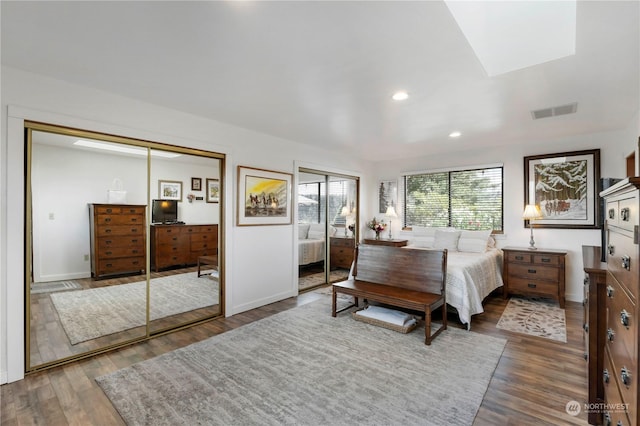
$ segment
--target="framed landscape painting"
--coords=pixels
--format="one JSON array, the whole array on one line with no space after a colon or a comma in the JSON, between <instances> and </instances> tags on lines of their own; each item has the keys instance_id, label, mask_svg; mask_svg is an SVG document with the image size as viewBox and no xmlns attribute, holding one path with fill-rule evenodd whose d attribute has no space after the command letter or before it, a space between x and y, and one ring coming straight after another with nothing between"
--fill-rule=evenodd
<instances>
[{"instance_id":1,"label":"framed landscape painting","mask_svg":"<svg viewBox=\"0 0 640 426\"><path fill-rule=\"evenodd\" d=\"M539 228L578 228L589 229L598 228L597 190L600 177L600 149L531 156L524 157L525 183L525 204L535 204L539 206L542 213L542 218L530 221L533 226Z\"/></svg>"},{"instance_id":2,"label":"framed landscape painting","mask_svg":"<svg viewBox=\"0 0 640 426\"><path fill-rule=\"evenodd\" d=\"M237 226L266 225L284 225L292 223L292 214L291 191L293 176L292 174L246 167L238 165L238 187Z\"/></svg>"},{"instance_id":3,"label":"framed landscape painting","mask_svg":"<svg viewBox=\"0 0 640 426\"><path fill-rule=\"evenodd\" d=\"M182 201L182 182L177 181L159 180L159 195L158 193L160 199Z\"/></svg>"},{"instance_id":4,"label":"framed landscape painting","mask_svg":"<svg viewBox=\"0 0 640 426\"><path fill-rule=\"evenodd\" d=\"M206 197L206 203L219 203L220 183L219 179L206 178L206 188L207 192Z\"/></svg>"}]
</instances>

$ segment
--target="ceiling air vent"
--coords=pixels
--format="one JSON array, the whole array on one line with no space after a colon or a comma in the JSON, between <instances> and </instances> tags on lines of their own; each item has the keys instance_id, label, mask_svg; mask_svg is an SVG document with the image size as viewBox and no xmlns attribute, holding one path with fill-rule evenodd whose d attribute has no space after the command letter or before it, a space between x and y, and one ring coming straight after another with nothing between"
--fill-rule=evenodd
<instances>
[{"instance_id":1,"label":"ceiling air vent","mask_svg":"<svg viewBox=\"0 0 640 426\"><path fill-rule=\"evenodd\" d=\"M534 120L550 117L569 114L575 113L577 110L577 102L575 102L570 104L548 108L532 111L532 116Z\"/></svg>"}]
</instances>

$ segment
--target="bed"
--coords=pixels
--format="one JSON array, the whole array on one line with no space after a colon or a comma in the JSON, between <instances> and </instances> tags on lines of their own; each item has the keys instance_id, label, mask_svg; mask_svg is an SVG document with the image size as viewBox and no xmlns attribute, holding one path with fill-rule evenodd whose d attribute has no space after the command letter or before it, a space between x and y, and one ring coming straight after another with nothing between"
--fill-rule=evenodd
<instances>
[{"instance_id":1,"label":"bed","mask_svg":"<svg viewBox=\"0 0 640 426\"><path fill-rule=\"evenodd\" d=\"M447 304L456 309L461 322L470 329L472 316L484 312L482 302L491 292L503 285L502 274L503 255L501 250L495 248L495 242L490 235L490 231L461 231L450 228L444 229L424 228L416 230L415 226L413 231L401 231L401 237L409 241L407 248L448 248L447 265L446 300Z\"/></svg>"},{"instance_id":2,"label":"bed","mask_svg":"<svg viewBox=\"0 0 640 426\"><path fill-rule=\"evenodd\" d=\"M324 261L325 257L325 228L324 224L299 224L298 245L298 257L299 255L298 265L302 266ZM333 235L336 233L336 229L332 225L330 228L330 234Z\"/></svg>"}]
</instances>

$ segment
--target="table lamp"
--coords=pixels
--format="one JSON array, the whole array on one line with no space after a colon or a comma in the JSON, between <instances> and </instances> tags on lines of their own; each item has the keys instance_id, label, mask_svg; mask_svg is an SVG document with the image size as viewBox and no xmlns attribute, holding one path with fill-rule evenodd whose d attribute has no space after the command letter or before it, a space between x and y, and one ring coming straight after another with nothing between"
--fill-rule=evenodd
<instances>
[{"instance_id":1,"label":"table lamp","mask_svg":"<svg viewBox=\"0 0 640 426\"><path fill-rule=\"evenodd\" d=\"M393 218L397 218L397 215L393 206L389 205L391 206L388 206L386 212L385 211L385 216L389 218L389 240L393 239L392 238L391 226Z\"/></svg>"},{"instance_id":2,"label":"table lamp","mask_svg":"<svg viewBox=\"0 0 640 426\"><path fill-rule=\"evenodd\" d=\"M342 209L340 215L341 216L345 218L344 231L344 236L347 237L347 218L350 214L349 208L345 205Z\"/></svg>"},{"instance_id":3,"label":"table lamp","mask_svg":"<svg viewBox=\"0 0 640 426\"><path fill-rule=\"evenodd\" d=\"M529 250L536 250L534 238L533 233L533 225L531 222L531 220L539 219L543 217L542 213L537 205L526 205L525 209L522 216L524 219L529 221L529 227L531 231L530 241L530 245Z\"/></svg>"}]
</instances>

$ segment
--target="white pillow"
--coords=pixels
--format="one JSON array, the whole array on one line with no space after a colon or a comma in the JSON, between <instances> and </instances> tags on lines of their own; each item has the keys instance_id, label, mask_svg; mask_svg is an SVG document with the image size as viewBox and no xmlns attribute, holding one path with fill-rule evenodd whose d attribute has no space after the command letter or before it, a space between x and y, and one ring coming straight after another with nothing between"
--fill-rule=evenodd
<instances>
[{"instance_id":1,"label":"white pillow","mask_svg":"<svg viewBox=\"0 0 640 426\"><path fill-rule=\"evenodd\" d=\"M308 239L324 239L325 237L325 233L323 232L316 231L310 230L308 233Z\"/></svg>"},{"instance_id":2,"label":"white pillow","mask_svg":"<svg viewBox=\"0 0 640 426\"><path fill-rule=\"evenodd\" d=\"M414 247L427 248L432 248L434 244L435 236L416 236L414 237L410 237L408 244L408 246Z\"/></svg>"},{"instance_id":3,"label":"white pillow","mask_svg":"<svg viewBox=\"0 0 640 426\"><path fill-rule=\"evenodd\" d=\"M491 230L484 230L480 231L462 231L458 243L458 250L462 252L466 252L481 253L485 252L489 243L489 239L491 234Z\"/></svg>"},{"instance_id":4,"label":"white pillow","mask_svg":"<svg viewBox=\"0 0 640 426\"><path fill-rule=\"evenodd\" d=\"M310 224L299 224L299 239L307 239L308 237L308 233L310 228Z\"/></svg>"},{"instance_id":5,"label":"white pillow","mask_svg":"<svg viewBox=\"0 0 640 426\"><path fill-rule=\"evenodd\" d=\"M433 248L440 249L446 249L450 251L457 251L458 241L461 235L461 231L448 231L436 230Z\"/></svg>"}]
</instances>

